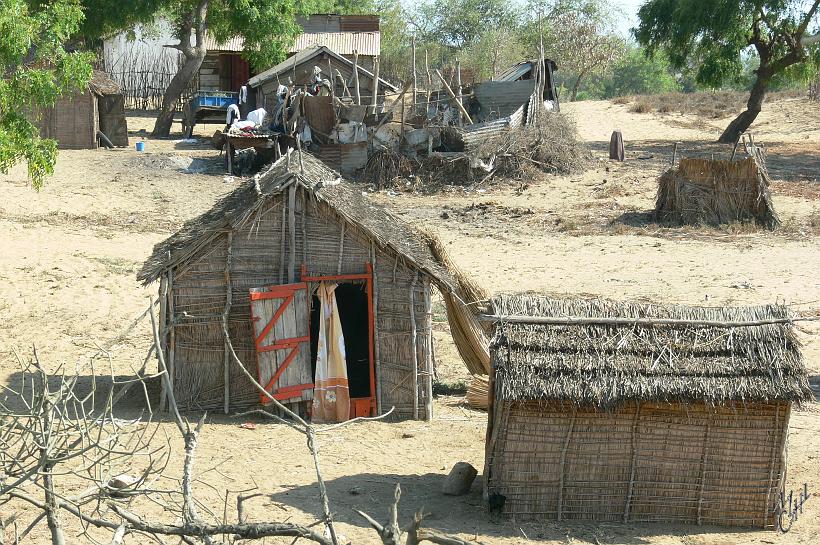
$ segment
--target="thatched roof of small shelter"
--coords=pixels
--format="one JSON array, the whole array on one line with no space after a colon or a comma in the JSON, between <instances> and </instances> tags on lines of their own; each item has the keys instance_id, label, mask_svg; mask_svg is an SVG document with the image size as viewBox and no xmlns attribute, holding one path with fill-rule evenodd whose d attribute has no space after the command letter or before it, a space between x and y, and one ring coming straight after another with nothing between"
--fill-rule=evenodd
<instances>
[{"instance_id":1,"label":"thatched roof of small shelter","mask_svg":"<svg viewBox=\"0 0 820 545\"><path fill-rule=\"evenodd\" d=\"M256 211L294 182L305 189L320 203L326 203L342 220L359 228L379 246L396 253L408 262L429 274L440 288L452 291L456 284L449 272L435 257L424 237L401 219L363 195L361 187L348 182L318 159L308 153L302 153L301 161L296 153L292 153L289 161L283 156L264 173L246 181L238 188L221 199L207 212L186 222L178 232L155 246L153 252L138 274L138 280L148 284L158 279L165 270L189 260L199 254L214 238L230 229L235 229L252 220Z\"/></svg>"},{"instance_id":2,"label":"thatched roof of small shelter","mask_svg":"<svg viewBox=\"0 0 820 545\"><path fill-rule=\"evenodd\" d=\"M533 294L507 294L494 297L490 305L496 316L600 318L600 322L592 320L560 325L499 321L493 346L497 399L512 401L557 400L606 408L637 401L724 403L738 401L801 401L813 398L793 325L789 322L737 327L721 327L713 323L764 321L791 318L785 306L731 307L710 308L687 306L672 306L593 299L555 299ZM614 318L643 319L641 323L604 323L605 319ZM673 319L670 325L649 324L647 319Z\"/></svg>"},{"instance_id":3,"label":"thatched roof of small shelter","mask_svg":"<svg viewBox=\"0 0 820 545\"><path fill-rule=\"evenodd\" d=\"M109 77L105 72L98 70L94 70L91 80L88 83L88 87L90 91L99 96L112 95L121 93L121 89L120 85Z\"/></svg>"}]
</instances>

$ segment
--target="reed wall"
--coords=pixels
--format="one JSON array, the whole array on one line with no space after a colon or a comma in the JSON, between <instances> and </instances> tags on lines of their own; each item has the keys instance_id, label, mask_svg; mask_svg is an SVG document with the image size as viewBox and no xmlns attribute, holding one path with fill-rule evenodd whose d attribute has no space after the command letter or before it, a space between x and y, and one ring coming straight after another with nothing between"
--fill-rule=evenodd
<instances>
[{"instance_id":1,"label":"reed wall","mask_svg":"<svg viewBox=\"0 0 820 545\"><path fill-rule=\"evenodd\" d=\"M498 402L493 409L492 433L488 440L487 480L486 484L491 506L503 503L502 512L517 519L646 522L670 522L770 528L774 526L773 509L785 470L785 445L790 409L789 403L732 403L721 407L702 404L631 403L610 412L559 402Z\"/></svg>"},{"instance_id":2,"label":"reed wall","mask_svg":"<svg viewBox=\"0 0 820 545\"><path fill-rule=\"evenodd\" d=\"M430 418L433 367L431 339L430 279L395 252L379 248L363 231L341 219L330 206L314 199L300 187L293 198L293 239L291 233L288 189L275 196L241 227L230 233L230 257L227 231L219 234L203 246L197 257L173 269L170 274L170 294L166 324L169 331L166 358L173 365L174 391L180 408L186 410L211 410L223 407L225 399L225 349L220 320L226 307L228 284L231 290L229 318L229 331L233 348L254 377L258 376L249 303L249 289L301 281L301 264L306 263L308 275L315 276L364 273L368 262L374 262L376 368L380 405L384 412L395 406L394 419ZM257 391L234 362L229 361L228 405L233 409L255 405L260 398Z\"/></svg>"}]
</instances>

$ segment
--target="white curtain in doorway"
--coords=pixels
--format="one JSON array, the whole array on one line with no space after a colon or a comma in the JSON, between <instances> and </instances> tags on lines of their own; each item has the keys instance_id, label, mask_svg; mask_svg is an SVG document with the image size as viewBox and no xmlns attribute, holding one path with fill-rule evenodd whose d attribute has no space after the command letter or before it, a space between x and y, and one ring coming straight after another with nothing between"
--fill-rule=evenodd
<instances>
[{"instance_id":1,"label":"white curtain in doorway","mask_svg":"<svg viewBox=\"0 0 820 545\"><path fill-rule=\"evenodd\" d=\"M318 287L317 296L320 306L320 320L317 351L312 419L316 422L341 422L349 419L350 409L350 402L344 339L335 294L336 284L321 282Z\"/></svg>"}]
</instances>

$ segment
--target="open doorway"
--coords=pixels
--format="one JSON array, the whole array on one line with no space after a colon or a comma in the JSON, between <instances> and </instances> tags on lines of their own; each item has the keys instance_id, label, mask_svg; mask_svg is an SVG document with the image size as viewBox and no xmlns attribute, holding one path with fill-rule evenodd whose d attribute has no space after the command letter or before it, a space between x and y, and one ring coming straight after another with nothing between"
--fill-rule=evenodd
<instances>
[{"instance_id":1,"label":"open doorway","mask_svg":"<svg viewBox=\"0 0 820 545\"><path fill-rule=\"evenodd\" d=\"M351 400L351 418L358 416L369 416L370 400L375 394L371 389L370 348L370 320L366 284L359 282L339 283L334 291L344 338L346 366L348 378L349 393ZM312 298L310 316L310 339L312 372L315 377L320 315L320 307L319 298L314 294Z\"/></svg>"}]
</instances>

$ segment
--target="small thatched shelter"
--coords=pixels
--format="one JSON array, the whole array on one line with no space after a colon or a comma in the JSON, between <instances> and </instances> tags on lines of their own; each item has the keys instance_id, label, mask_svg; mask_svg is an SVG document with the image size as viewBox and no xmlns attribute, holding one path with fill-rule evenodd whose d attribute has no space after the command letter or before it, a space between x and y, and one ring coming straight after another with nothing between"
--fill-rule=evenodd
<instances>
[{"instance_id":1,"label":"small thatched shelter","mask_svg":"<svg viewBox=\"0 0 820 545\"><path fill-rule=\"evenodd\" d=\"M659 220L671 223L697 225L703 224L716 225L734 222L753 221L769 229L775 229L780 223L772 202L769 186L769 178L761 155L736 161L693 158L683 158L677 167L667 171L660 177L655 212Z\"/></svg>"},{"instance_id":2,"label":"small thatched shelter","mask_svg":"<svg viewBox=\"0 0 820 545\"><path fill-rule=\"evenodd\" d=\"M95 149L99 147L98 131L103 132L115 146L128 146L127 124L124 107L124 102L119 85L111 79L103 72L95 70L91 79L84 90L58 98L54 106L40 110L33 121L40 129L40 137L55 139L59 149Z\"/></svg>"},{"instance_id":3,"label":"small thatched shelter","mask_svg":"<svg viewBox=\"0 0 820 545\"><path fill-rule=\"evenodd\" d=\"M598 300L556 300L528 294L495 296L490 310L498 319L491 351L492 365L485 479L488 506L518 519L572 519L639 522L673 522L764 527L774 526L773 506L784 481L788 424L792 403L811 398L811 391L787 308L778 306L739 308L708 308L627 303Z\"/></svg>"},{"instance_id":4,"label":"small thatched shelter","mask_svg":"<svg viewBox=\"0 0 820 545\"><path fill-rule=\"evenodd\" d=\"M248 370L280 400L303 412L313 395L318 319L315 293L319 282L337 282L336 296L344 337L353 416L380 414L396 407L390 418L431 418L433 368L431 286L451 291L455 281L437 261L426 241L404 222L363 196L362 188L348 183L312 155L292 153L227 195L208 212L186 223L179 232L157 246L138 276L146 284L160 279L161 327L167 340L164 350L177 402L185 410L246 407L260 402L260 393L231 359L222 329L223 315L227 321L231 343ZM269 335L259 334L262 325Z\"/></svg>"}]
</instances>

